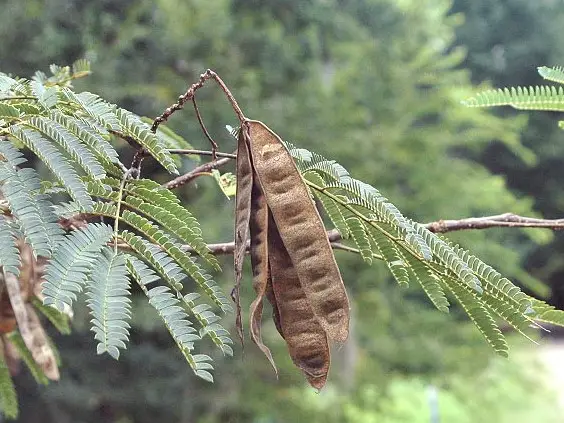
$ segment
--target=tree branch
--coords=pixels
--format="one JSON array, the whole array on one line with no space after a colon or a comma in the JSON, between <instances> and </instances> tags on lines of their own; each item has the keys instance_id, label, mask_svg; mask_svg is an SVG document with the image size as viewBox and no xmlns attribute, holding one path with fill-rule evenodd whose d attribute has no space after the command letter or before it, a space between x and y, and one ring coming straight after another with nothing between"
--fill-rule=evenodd
<instances>
[{"instance_id":1,"label":"tree branch","mask_svg":"<svg viewBox=\"0 0 564 423\"><path fill-rule=\"evenodd\" d=\"M512 213L504 213L504 214L482 217L476 217L457 220L441 220L426 224L427 229L436 233L444 233L454 231L474 229L485 229L499 227L530 228L544 228L554 230L560 230L564 229L564 219L540 219L520 216Z\"/></svg>"},{"instance_id":2,"label":"tree branch","mask_svg":"<svg viewBox=\"0 0 564 423\"><path fill-rule=\"evenodd\" d=\"M222 158L205 163L195 168L191 171L172 180L162 185L165 188L169 189L173 189L188 183L193 180L199 176L203 173L209 172L213 169L216 169L228 163L231 159L230 157L224 157Z\"/></svg>"},{"instance_id":3,"label":"tree branch","mask_svg":"<svg viewBox=\"0 0 564 423\"><path fill-rule=\"evenodd\" d=\"M168 149L167 152L171 154L184 155L190 155L209 156L213 156L213 152L211 151L200 150L182 149ZM220 158L236 159L236 154L228 153L216 152L215 155Z\"/></svg>"},{"instance_id":4,"label":"tree branch","mask_svg":"<svg viewBox=\"0 0 564 423\"><path fill-rule=\"evenodd\" d=\"M444 233L465 230L485 229L499 227L526 228L544 228L554 230L564 230L564 219L540 219L520 216L512 213L506 213L504 214L482 217L477 217L455 220L441 220L425 224L425 227L432 232L437 233ZM336 249L353 252L358 252L353 248L340 243L339 242L342 238L337 230L328 230L327 235L329 240L334 249ZM208 246L213 254L218 255L224 255L233 254L234 248L234 242L208 244ZM188 246L184 246L183 249L188 252L195 252Z\"/></svg>"}]
</instances>

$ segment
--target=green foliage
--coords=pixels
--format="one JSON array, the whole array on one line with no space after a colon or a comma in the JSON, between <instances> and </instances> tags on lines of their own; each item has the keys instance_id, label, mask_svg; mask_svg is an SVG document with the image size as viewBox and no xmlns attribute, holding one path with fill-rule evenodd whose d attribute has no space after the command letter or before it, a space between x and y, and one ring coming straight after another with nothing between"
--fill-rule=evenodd
<instances>
[{"instance_id":1,"label":"green foliage","mask_svg":"<svg viewBox=\"0 0 564 423\"><path fill-rule=\"evenodd\" d=\"M143 282L140 262L125 258L117 249L120 241L149 265L168 286L159 286L145 291L196 374L208 381L212 380L208 355L192 355L193 342L206 335L226 354L232 355L228 333L218 322L219 318L206 303L196 304L196 293L182 294L185 276L190 276L213 303L223 311L230 311L229 302L210 276L184 251L183 242L217 270L218 263L203 240L198 222L174 195L151 180L130 178L130 173L122 171L119 179L106 177L106 166L117 161L107 140L111 133L134 143L154 157L170 172L176 172L175 164L160 138L151 132L148 125L132 113L111 105L92 93L75 94L67 85L67 79L57 82L13 82L8 79L6 93L11 94L23 90L42 106L39 117L21 112L15 120L5 121L5 135L29 148L47 165L76 204L64 209L64 213L85 211L91 215L115 220L113 229L104 224L90 223L62 238L52 227L56 225L47 195L37 193L41 185L32 170L14 168L22 163L21 154L4 140L3 164L9 176L21 183L14 189L8 177L2 187L2 191L36 254L53 255L46 268L43 291L45 305L52 305L61 311L70 306L85 286L99 353L107 352L116 359L128 338L129 298L128 272L145 287L155 279ZM342 166L319 155L288 145L310 189L326 208L329 217L343 236L349 239L363 259L370 265L375 258L383 260L400 286L408 287L410 279L415 279L440 311L448 311L447 293L459 303L489 343L499 354L506 355L508 346L493 316L500 316L520 331L542 315L535 310L531 299L479 259L404 217L398 209L371 186L352 178ZM564 320L558 312L542 313L543 321L559 324ZM201 327L199 335L185 316L192 314ZM37 221L49 223L48 230L37 231ZM91 151L94 146L105 146L105 153ZM118 230L121 222L136 231ZM34 211L32 220L19 210ZM107 245L112 238L115 246L113 254ZM33 235L39 233L44 238L34 242ZM541 309L547 305L537 301L534 306ZM57 144L69 157L64 156L52 143ZM60 236L50 242L50 232ZM7 262L15 263L15 257L6 257ZM86 175L78 178L77 167ZM15 114L9 110L5 114L8 118ZM182 335L189 334L189 344ZM79 121L89 129L77 126Z\"/></svg>"},{"instance_id":2,"label":"green foliage","mask_svg":"<svg viewBox=\"0 0 564 423\"><path fill-rule=\"evenodd\" d=\"M31 374L38 384L47 385L49 381L41 368L36 362L33 358L31 351L27 347L20 333L15 331L8 335L9 340L23 360L30 371Z\"/></svg>"},{"instance_id":3,"label":"green foliage","mask_svg":"<svg viewBox=\"0 0 564 423\"><path fill-rule=\"evenodd\" d=\"M5 359L4 354L0 354L0 407L5 416L9 418L16 418L18 414L18 407L17 394L8 368Z\"/></svg>"},{"instance_id":4,"label":"green foliage","mask_svg":"<svg viewBox=\"0 0 564 423\"><path fill-rule=\"evenodd\" d=\"M16 166L25 162L20 152L4 140L0 140L0 172L1 192L8 203L8 208L15 219L15 223L20 227L27 241L33 248L35 254L50 257L56 245L61 239L63 233L57 223L56 216L50 208L50 203L46 196L38 193L40 186L39 179L35 171L30 168L17 169ZM9 242L10 238L15 236L14 230L6 227L7 231L2 237ZM11 250L6 244L7 254ZM8 260L14 264L14 258Z\"/></svg>"},{"instance_id":5,"label":"green foliage","mask_svg":"<svg viewBox=\"0 0 564 423\"><path fill-rule=\"evenodd\" d=\"M525 110L552 111L564 111L564 87L560 86L535 86L533 87L514 87L484 91L477 94L475 96L463 101L463 104L470 107L485 107L510 106L516 109ZM538 72L544 79L555 82L560 84L564 84L564 71L562 67L539 67ZM559 121L559 126L564 129L564 121Z\"/></svg>"},{"instance_id":6,"label":"green foliage","mask_svg":"<svg viewBox=\"0 0 564 423\"><path fill-rule=\"evenodd\" d=\"M342 166L304 149L297 149L290 144L289 148L314 195L319 198L322 205L330 204L325 210L341 233L350 234L350 239L363 259L369 263L375 258L383 260L400 286L407 287L411 278L419 282L435 306L442 311L448 311L447 291L461 306L491 346L501 355L507 355L508 345L496 322L497 316L505 320L523 334L528 325L535 325L535 320L544 321L549 315L551 324L561 324L564 313L546 314L545 309L548 305L524 294L519 288L476 257L427 230L425 226L408 220L374 188L352 178Z\"/></svg>"},{"instance_id":7,"label":"green foliage","mask_svg":"<svg viewBox=\"0 0 564 423\"><path fill-rule=\"evenodd\" d=\"M331 2L290 2L284 6L271 2L220 2L212 8L199 1L179 5L177 1L161 0L154 2L68 2L69 18L64 25L48 21L54 14L36 4L25 11L40 17L27 37L20 37L17 45L26 44L27 57L5 61L6 66L41 66L56 53L86 51L97 58L100 71L89 84L91 91L104 92L104 97L151 116L176 96L201 69L210 65L225 75L234 68L240 71L227 77L250 111L277 128L288 138L318 144L310 147L341 159L354 174L373 183L389 195L406 214L420 220L446 216L475 214L495 209L528 210L528 202L514 202L501 180L447 152L463 144L475 146L494 137L508 143L516 134L517 121L503 120L455 107L466 81L447 67L429 66L443 62L441 50L450 38L434 5L447 2L402 2L402 20L398 19L393 2L352 2L336 6ZM339 256L350 291L366 293L357 297L359 311L371 297L386 295L383 274L376 265L363 272L355 258ZM523 251L499 246L502 235L463 234L481 257L494 257L505 273L514 276L516 259ZM189 206L210 234L224 240L231 229L229 219L221 219L206 210L221 210L220 202L209 191L199 191L197 204ZM382 355L370 348L376 337L382 345L393 339L393 357L414 358L408 354L400 355L402 341L393 332L382 337L373 334L359 345L377 361ZM77 121L92 131L97 140L116 141L85 116ZM206 118L208 126L226 123L228 116L215 109ZM24 102L16 108L19 113L40 114L38 106ZM395 302L394 320L409 321L408 315L398 315L397 309L412 308L411 298L409 304ZM334 77L323 78L323 89L317 89L316 79L326 67ZM122 171L104 164L107 173L121 181ZM437 80L419 91L420 77ZM373 72L358 73L359 63L368 63ZM11 38L7 24L4 50L8 52ZM241 401L234 409L247 409L252 401ZM417 337L417 353L426 346L425 340ZM197 131L177 120L190 135ZM450 340L442 344L441 352L452 347ZM371 160L358 160L359 150ZM460 193L454 204L449 192ZM86 19L76 11L82 7L87 13ZM398 367L413 369L407 364L396 361ZM413 339L408 332L401 333L402 339ZM478 122L488 129L475 131ZM368 325L359 321L359 332ZM391 322L385 319L380 324L387 327ZM326 204L334 200L321 196ZM233 392L232 385L221 388ZM210 34L210 21L216 30ZM342 231L347 230L343 216ZM73 37L63 37L67 30ZM220 409L226 404L213 404ZM115 206L115 199L106 201ZM75 36L80 31L84 38Z\"/></svg>"},{"instance_id":8,"label":"green foliage","mask_svg":"<svg viewBox=\"0 0 564 423\"><path fill-rule=\"evenodd\" d=\"M92 269L87 302L93 317L92 321L95 338L98 342L97 351L99 355L107 351L114 359L119 359L119 348L125 349L129 334L129 326L128 321L131 316L129 282L126 268L124 255L105 246L97 257Z\"/></svg>"},{"instance_id":9,"label":"green foliage","mask_svg":"<svg viewBox=\"0 0 564 423\"><path fill-rule=\"evenodd\" d=\"M103 247L111 239L112 231L110 227L104 224L93 223L73 232L65 237L64 241L59 243L55 253L45 269L45 281L43 285L44 305L52 305L60 311L64 310L66 305L70 307L77 298L76 294L82 291L83 287L89 280L91 272Z\"/></svg>"},{"instance_id":10,"label":"green foliage","mask_svg":"<svg viewBox=\"0 0 564 423\"><path fill-rule=\"evenodd\" d=\"M52 66L50 78L39 71L33 80L16 79L0 74L1 107L0 140L1 191L6 201L8 218L1 217L0 223L2 230L0 263L16 274L19 257L15 244L19 227L36 255L51 257L46 267L43 287L44 303L62 311L71 307L77 296L85 287L92 318L92 329L98 342L98 353L107 352L116 359L128 338L129 297L128 270L122 252L111 253L106 244L124 242L140 257L148 262L181 300L182 307L192 314L201 327L199 338L207 335L225 354L233 355L229 333L218 323L219 318L205 302L196 303L194 293L182 294L183 281L188 275L222 312L231 310L230 303L212 278L184 249L184 243L215 269L219 271L219 264L203 240L199 223L174 195L149 179L133 179L125 171L111 142L114 136L138 146L142 153L153 157L170 172L178 173L167 147L190 147L183 139L170 130L162 128L158 135L152 133L149 125L134 114L109 103L89 92L75 93L72 89L71 81L89 73L89 63L80 60L73 68ZM17 146L27 147L49 168L58 181L55 186L42 185L33 168L19 168L25 161ZM115 219L115 228L101 223L90 223L64 236L57 218L75 216L83 212L91 216ZM196 374L207 380L212 380L208 359L201 355L192 356L186 353ZM155 299L158 310L168 327L175 330L175 320L180 315L168 313L161 296ZM69 331L66 322L46 308L40 308L64 332ZM66 192L73 202L58 204L53 213L52 195ZM117 229L120 223L127 225L143 236Z\"/></svg>"},{"instance_id":11,"label":"green foliage","mask_svg":"<svg viewBox=\"0 0 564 423\"><path fill-rule=\"evenodd\" d=\"M159 279L143 262L133 257L127 258L127 265L131 274L138 283L154 308L162 319L181 352L197 375L205 380L212 382L214 377L206 370L212 370L213 366L206 362L212 358L204 359L202 355L193 355L194 346L194 342L200 340L201 338L189 320L180 300L171 291L167 286L157 286L150 288L147 286Z\"/></svg>"}]
</instances>

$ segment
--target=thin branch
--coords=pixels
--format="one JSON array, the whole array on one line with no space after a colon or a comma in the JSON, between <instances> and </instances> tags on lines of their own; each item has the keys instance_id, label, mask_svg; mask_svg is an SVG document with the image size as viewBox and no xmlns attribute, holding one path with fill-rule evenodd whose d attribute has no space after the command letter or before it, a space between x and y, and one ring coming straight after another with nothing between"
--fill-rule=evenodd
<instances>
[{"instance_id":1,"label":"thin branch","mask_svg":"<svg viewBox=\"0 0 564 423\"><path fill-rule=\"evenodd\" d=\"M170 189L174 189L183 185L190 182L200 176L204 173L209 172L222 166L229 162L232 158L224 157L214 161L208 162L201 165L195 168L191 171L172 180L162 185L165 188Z\"/></svg>"},{"instance_id":2,"label":"thin branch","mask_svg":"<svg viewBox=\"0 0 564 423\"><path fill-rule=\"evenodd\" d=\"M212 156L214 152L210 151L201 150L183 149L168 149L167 151L169 154L186 155ZM236 159L236 154L231 153L215 152L216 157L223 158Z\"/></svg>"},{"instance_id":3,"label":"thin branch","mask_svg":"<svg viewBox=\"0 0 564 423\"><path fill-rule=\"evenodd\" d=\"M11 96L7 97L4 97L0 98L0 101L17 100L37 100L35 97L31 96Z\"/></svg>"},{"instance_id":4,"label":"thin branch","mask_svg":"<svg viewBox=\"0 0 564 423\"><path fill-rule=\"evenodd\" d=\"M142 149L142 147L137 141L135 138L116 130L110 129L109 128L108 132L113 135L127 142L129 145L137 150Z\"/></svg>"},{"instance_id":5,"label":"thin branch","mask_svg":"<svg viewBox=\"0 0 564 423\"><path fill-rule=\"evenodd\" d=\"M503 214L490 216L469 218L457 220L441 220L426 224L427 229L436 233L443 233L462 230L477 229L485 229L499 227L526 228L544 228L554 230L564 230L564 219L541 219L521 216L511 213L505 213Z\"/></svg>"},{"instance_id":6,"label":"thin branch","mask_svg":"<svg viewBox=\"0 0 564 423\"><path fill-rule=\"evenodd\" d=\"M497 227L528 228L544 228L554 230L564 230L564 219L540 219L520 216L512 213L506 213L504 214L474 218L469 218L457 220L441 220L425 224L426 228L432 232L438 233L442 233L466 230L486 229ZM234 242L226 242L222 243L207 244L213 255L224 255L233 254L234 248ZM353 248L340 243L339 242L342 238L337 230L328 230L327 235L329 240L334 249L338 249L353 252L358 252ZM189 246L184 246L183 249L188 252L195 253ZM376 255L374 258L380 259Z\"/></svg>"},{"instance_id":7,"label":"thin branch","mask_svg":"<svg viewBox=\"0 0 564 423\"><path fill-rule=\"evenodd\" d=\"M195 95L192 98L192 100L193 106L199 123L201 128L212 147L212 160L216 160L217 158L217 151L219 148L218 144L215 142L209 133L204 123L198 108Z\"/></svg>"},{"instance_id":8,"label":"thin branch","mask_svg":"<svg viewBox=\"0 0 564 423\"><path fill-rule=\"evenodd\" d=\"M228 99L240 122L242 123L245 119L245 117L237 102L227 86L219 76L212 70L208 69L205 73L201 74L199 81L191 85L187 91L182 95L178 97L177 103L170 106L159 116L155 118L151 130L155 133L159 125L167 121L173 113L182 109L187 101L192 101L196 91L204 85L207 80L213 79L220 87Z\"/></svg>"}]
</instances>

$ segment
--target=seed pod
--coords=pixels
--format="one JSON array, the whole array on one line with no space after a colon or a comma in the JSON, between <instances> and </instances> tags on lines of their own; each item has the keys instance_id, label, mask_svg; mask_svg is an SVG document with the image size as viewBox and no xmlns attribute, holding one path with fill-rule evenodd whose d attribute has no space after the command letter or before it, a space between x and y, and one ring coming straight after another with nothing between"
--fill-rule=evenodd
<instances>
[{"instance_id":1,"label":"seed pod","mask_svg":"<svg viewBox=\"0 0 564 423\"><path fill-rule=\"evenodd\" d=\"M274 292L272 284L272 278L270 272L270 262L269 265L269 276L267 281L267 285L265 295L272 307L272 313L273 313L272 317L276 328L280 335L284 338L284 333L283 335L282 327L280 321L280 313L277 301Z\"/></svg>"},{"instance_id":2,"label":"seed pod","mask_svg":"<svg viewBox=\"0 0 564 423\"><path fill-rule=\"evenodd\" d=\"M330 352L326 333L312 310L292 261L281 239L280 234L271 215L268 226L268 247L273 291L279 314L279 331L281 331L286 342L293 362L305 375L310 385L317 389L321 389L325 385L330 364Z\"/></svg>"},{"instance_id":3,"label":"seed pod","mask_svg":"<svg viewBox=\"0 0 564 423\"><path fill-rule=\"evenodd\" d=\"M253 342L258 346L268 359L277 374L277 369L270 351L262 341L261 330L263 306L263 299L266 293L269 276L268 253L268 209L265 198L256 180L252 186L251 203L250 230L250 248L253 279L253 287L256 293L256 299L251 303L250 310L250 331Z\"/></svg>"},{"instance_id":4,"label":"seed pod","mask_svg":"<svg viewBox=\"0 0 564 423\"><path fill-rule=\"evenodd\" d=\"M236 168L236 176L237 180L236 191L235 232L234 237L235 249L234 253L235 285L233 289L232 296L236 306L236 326L241 343L243 343L243 335L240 300L240 288L242 276L242 270L248 239L249 222L251 209L251 194L253 182L253 176L250 157L246 140L248 134L246 125L241 125L238 140L238 146Z\"/></svg>"},{"instance_id":5,"label":"seed pod","mask_svg":"<svg viewBox=\"0 0 564 423\"><path fill-rule=\"evenodd\" d=\"M27 324L32 335L31 340L31 346L26 341L26 346L29 348L35 361L43 371L47 378L51 380L59 380L60 376L58 367L55 355L50 345L46 334L36 313L34 308L29 304L27 304Z\"/></svg>"},{"instance_id":6,"label":"seed pod","mask_svg":"<svg viewBox=\"0 0 564 423\"><path fill-rule=\"evenodd\" d=\"M245 121L250 127L250 142L249 147L255 174L263 191L284 245L289 255L313 311L330 339L339 342L344 342L348 336L349 316L349 304L345 289L321 218L310 196L307 188L289 152L277 135L260 121ZM278 306L282 305L278 298Z\"/></svg>"}]
</instances>

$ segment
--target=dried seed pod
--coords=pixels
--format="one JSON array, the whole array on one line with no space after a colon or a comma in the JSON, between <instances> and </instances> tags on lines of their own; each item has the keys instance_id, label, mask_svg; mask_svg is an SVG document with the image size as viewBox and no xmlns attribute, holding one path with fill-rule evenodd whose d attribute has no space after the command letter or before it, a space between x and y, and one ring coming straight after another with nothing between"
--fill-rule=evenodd
<instances>
[{"instance_id":1,"label":"dried seed pod","mask_svg":"<svg viewBox=\"0 0 564 423\"><path fill-rule=\"evenodd\" d=\"M267 285L265 295L272 307L272 313L273 313L272 317L276 328L280 335L284 338L284 336L280 320L280 313L276 297L275 296L272 284L272 278L270 272L270 262L269 265L269 275L267 281Z\"/></svg>"},{"instance_id":2,"label":"dried seed pod","mask_svg":"<svg viewBox=\"0 0 564 423\"><path fill-rule=\"evenodd\" d=\"M243 336L240 301L240 287L242 276L242 269L245 256L249 233L249 224L251 209L251 196L253 181L253 175L250 156L246 139L248 136L248 126L242 125L239 132L236 171L236 176L237 180L236 191L235 228L234 240L235 246L234 257L235 279L235 284L232 295L234 301L236 305L236 326L241 343L243 343Z\"/></svg>"},{"instance_id":3,"label":"dried seed pod","mask_svg":"<svg viewBox=\"0 0 564 423\"><path fill-rule=\"evenodd\" d=\"M30 351L34 359L49 379L54 380L59 380L59 372L54 353L49 344L44 330L34 308L29 304L25 304L20 291L19 282L16 276L10 273L5 273L4 281L9 298L17 323L17 327L26 346Z\"/></svg>"},{"instance_id":4,"label":"dried seed pod","mask_svg":"<svg viewBox=\"0 0 564 423\"><path fill-rule=\"evenodd\" d=\"M349 316L349 304L345 289L321 218L310 196L307 188L289 152L277 135L260 121L245 121L250 127L250 153L255 174L263 191L284 245L290 257L312 309L330 339L339 342L344 342L348 336ZM280 298L277 305L281 306Z\"/></svg>"},{"instance_id":5,"label":"dried seed pod","mask_svg":"<svg viewBox=\"0 0 564 423\"><path fill-rule=\"evenodd\" d=\"M258 346L268 359L277 374L277 369L271 353L268 347L262 342L261 330L263 306L263 299L266 293L269 276L268 253L268 209L265 198L256 180L252 186L251 203L250 230L250 248L253 279L253 287L256 293L256 297L250 307L250 331L253 342Z\"/></svg>"},{"instance_id":6,"label":"dried seed pod","mask_svg":"<svg viewBox=\"0 0 564 423\"><path fill-rule=\"evenodd\" d=\"M43 371L49 380L59 380L60 376L58 367L54 352L49 344L48 338L34 309L29 303L26 306L27 324L31 334L31 342L26 342L26 345L31 352L34 359Z\"/></svg>"},{"instance_id":7,"label":"dried seed pod","mask_svg":"<svg viewBox=\"0 0 564 423\"><path fill-rule=\"evenodd\" d=\"M317 389L321 389L325 385L330 364L330 353L327 336L317 317L314 315L295 268L274 221L270 215L268 227L268 246L273 292L279 315L279 328L287 344L293 362L305 375L310 385Z\"/></svg>"}]
</instances>

